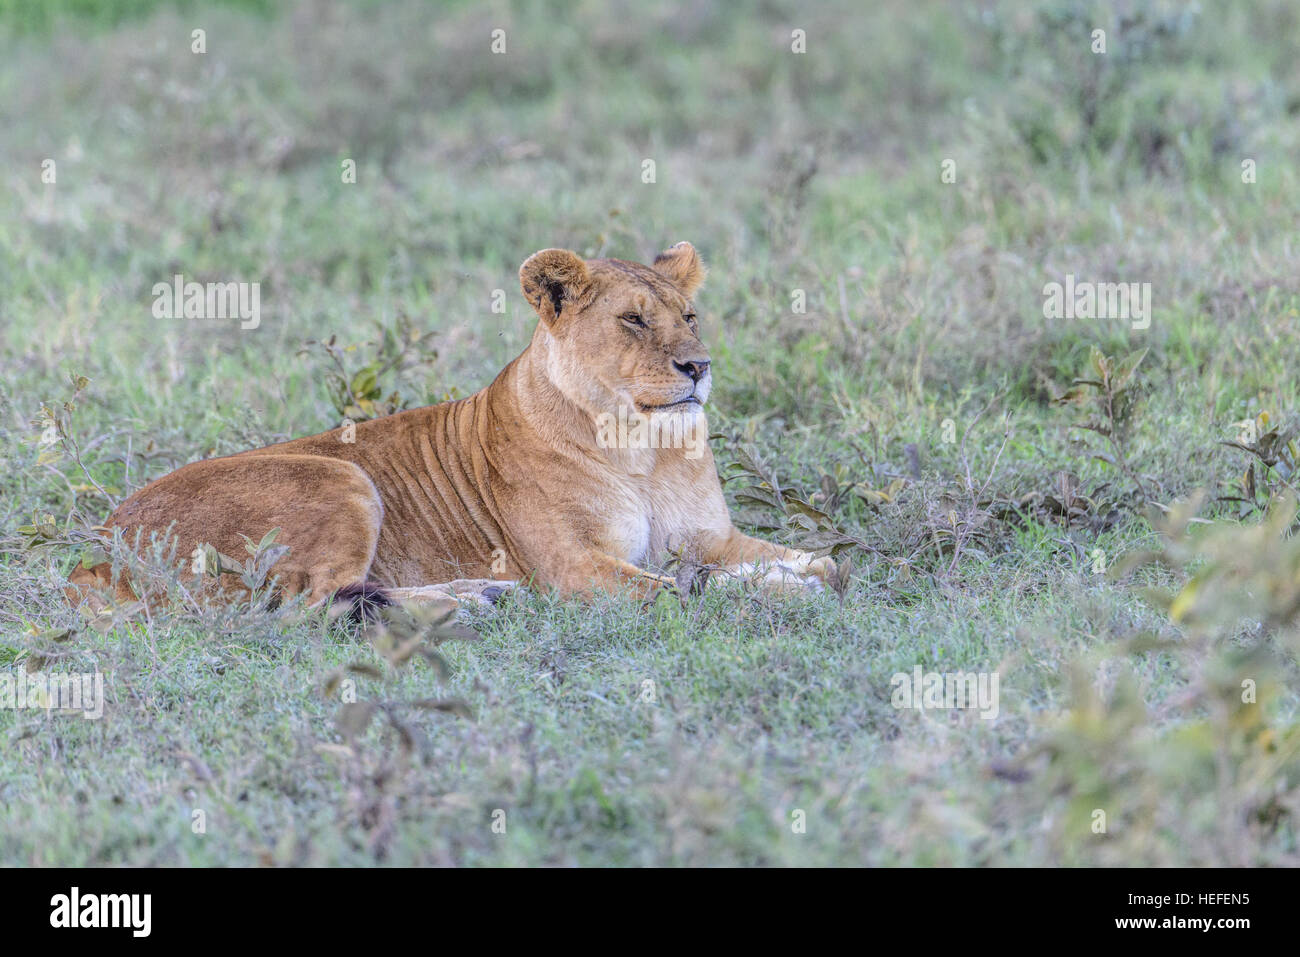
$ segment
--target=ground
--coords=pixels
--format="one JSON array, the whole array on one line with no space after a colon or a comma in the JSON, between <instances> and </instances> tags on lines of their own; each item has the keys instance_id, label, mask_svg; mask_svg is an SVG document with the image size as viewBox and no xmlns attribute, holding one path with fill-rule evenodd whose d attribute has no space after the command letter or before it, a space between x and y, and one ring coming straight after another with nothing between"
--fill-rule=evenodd
<instances>
[{"instance_id":1,"label":"ground","mask_svg":"<svg viewBox=\"0 0 1300 957\"><path fill-rule=\"evenodd\" d=\"M439 5L387 4L0 3L0 624L3 675L104 672L103 719L0 707L0 862L8 864L763 864L925 865L1296 864L1300 779L1291 482L1300 382L1297 168L1300 10L1285 0L1197 5L764 3ZM60 584L115 501L179 464L475 391L527 343L535 318L516 287L518 264L544 246L643 261L679 239L693 242L712 269L697 308L714 359L713 446L742 528L792 544L835 549L848 579L843 593L775 600L726 583L645 609L626 596L586 605L534 594L466 614L467 632L424 620L363 634L252 605L203 611L186 603L87 623L63 603ZM178 274L197 282L260 281L261 320L154 318L152 288ZM1075 281L1150 283L1148 317L1051 317L1047 285ZM899 707L895 674L997 675L998 710Z\"/></svg>"}]
</instances>

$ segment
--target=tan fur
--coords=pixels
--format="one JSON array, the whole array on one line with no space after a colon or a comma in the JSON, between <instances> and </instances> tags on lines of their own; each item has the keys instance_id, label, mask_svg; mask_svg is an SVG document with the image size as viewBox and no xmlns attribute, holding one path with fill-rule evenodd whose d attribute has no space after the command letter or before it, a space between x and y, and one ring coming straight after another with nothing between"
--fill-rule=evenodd
<instances>
[{"instance_id":1,"label":"tan fur","mask_svg":"<svg viewBox=\"0 0 1300 957\"><path fill-rule=\"evenodd\" d=\"M644 569L684 547L698 560L771 584L815 588L830 572L831 562L743 535L732 525L708 445L693 459L684 448L601 448L595 418L620 408L645 412L695 395L700 401L656 412L697 424L711 384L708 352L698 336L690 300L705 274L692 245L681 242L658 256L653 267L616 260L584 261L569 250L547 249L527 259L520 271L521 289L541 318L529 346L484 389L463 400L425 407L358 424L351 444L337 430L183 467L137 491L106 522L128 536L172 533L184 557L202 542L235 557L245 555L240 532L256 541L274 526L290 550L272 569L286 595L306 591L316 604L345 586L366 582L415 595L426 586L466 579L514 580L578 596L628 585L646 594L668 581ZM75 570L69 595L109 582L108 566ZM128 583L121 582L118 597L133 597Z\"/></svg>"}]
</instances>

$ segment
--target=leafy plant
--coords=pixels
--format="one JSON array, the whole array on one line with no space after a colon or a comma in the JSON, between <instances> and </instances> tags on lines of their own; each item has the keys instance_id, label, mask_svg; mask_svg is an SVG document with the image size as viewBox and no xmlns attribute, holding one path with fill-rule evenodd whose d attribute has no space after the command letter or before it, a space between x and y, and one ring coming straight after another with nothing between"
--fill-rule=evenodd
<instances>
[{"instance_id":1,"label":"leafy plant","mask_svg":"<svg viewBox=\"0 0 1300 957\"><path fill-rule=\"evenodd\" d=\"M82 451L72 429L72 421L81 397L91 380L83 375L73 373L68 376L73 391L69 398L54 406L42 403L32 426L40 432L37 441L41 449L36 460L36 465L52 468L66 456L71 457L88 484L71 486L74 492L97 491L109 504L110 508L115 508L118 503L118 497L98 482L92 475L82 459Z\"/></svg>"},{"instance_id":2,"label":"leafy plant","mask_svg":"<svg viewBox=\"0 0 1300 957\"><path fill-rule=\"evenodd\" d=\"M1138 367L1147 354L1147 348L1133 352L1120 359L1106 355L1094 345L1090 350L1089 363L1092 377L1075 379L1071 388L1053 401L1059 404L1071 404L1093 414L1084 421L1075 423L1077 427L1092 431L1106 438L1111 452L1092 451L1092 457L1117 468L1134 483L1143 503L1151 501L1145 485L1130 463L1126 452L1127 440L1126 426L1132 406L1134 378Z\"/></svg>"},{"instance_id":3,"label":"leafy plant","mask_svg":"<svg viewBox=\"0 0 1300 957\"><path fill-rule=\"evenodd\" d=\"M331 365L325 376L329 398L339 416L357 422L380 417L408 408L412 403L423 400L401 393L401 381L420 369L430 367L439 354L427 345L436 333L431 331L420 332L405 314L400 314L394 327L379 324L377 339L361 344L339 345L334 334L327 340L307 340L299 354L311 352L313 346L327 357ZM357 368L353 360L358 353L363 356L369 354L374 356ZM384 398L388 378L394 379L397 386Z\"/></svg>"},{"instance_id":4,"label":"leafy plant","mask_svg":"<svg viewBox=\"0 0 1300 957\"><path fill-rule=\"evenodd\" d=\"M1239 494L1220 496L1219 501L1232 501L1245 503L1240 517L1244 518L1254 512L1264 512L1274 497L1284 490L1300 495L1300 490L1295 483L1296 468L1300 461L1300 445L1296 444L1300 432L1300 424L1293 423L1288 426L1270 426L1270 414L1263 410L1256 418L1237 423L1239 430L1237 438L1221 444L1246 452L1251 458L1246 469L1237 481Z\"/></svg>"},{"instance_id":5,"label":"leafy plant","mask_svg":"<svg viewBox=\"0 0 1300 957\"><path fill-rule=\"evenodd\" d=\"M223 574L237 574L241 583L254 593L265 585L272 566L291 551L290 546L274 543L282 528L277 526L266 533L257 544L249 537L240 533L249 557L242 561L223 554L207 543L198 546L200 571L216 578Z\"/></svg>"},{"instance_id":6,"label":"leafy plant","mask_svg":"<svg viewBox=\"0 0 1300 957\"><path fill-rule=\"evenodd\" d=\"M867 544L839 529L828 514L791 487L783 485L775 471L762 461L753 446L741 444L736 447L737 460L724 468L724 481L744 477L751 482L735 494L738 504L754 506L775 517L775 522L764 523L760 520L754 523L757 527L768 530L783 530L789 532L796 547L813 551L824 550L833 556L855 546L870 548ZM838 488L829 494L838 499ZM828 493L823 485L823 495Z\"/></svg>"}]
</instances>

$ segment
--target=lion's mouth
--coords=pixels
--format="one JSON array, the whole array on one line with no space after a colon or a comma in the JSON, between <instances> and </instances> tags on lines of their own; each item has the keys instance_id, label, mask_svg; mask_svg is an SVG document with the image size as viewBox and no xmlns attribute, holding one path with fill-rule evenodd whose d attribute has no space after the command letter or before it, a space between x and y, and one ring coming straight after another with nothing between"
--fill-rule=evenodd
<instances>
[{"instance_id":1,"label":"lion's mouth","mask_svg":"<svg viewBox=\"0 0 1300 957\"><path fill-rule=\"evenodd\" d=\"M693 394L685 398L669 403L657 405L642 405L641 408L645 412L666 410L687 407L702 407L703 403L698 396Z\"/></svg>"}]
</instances>

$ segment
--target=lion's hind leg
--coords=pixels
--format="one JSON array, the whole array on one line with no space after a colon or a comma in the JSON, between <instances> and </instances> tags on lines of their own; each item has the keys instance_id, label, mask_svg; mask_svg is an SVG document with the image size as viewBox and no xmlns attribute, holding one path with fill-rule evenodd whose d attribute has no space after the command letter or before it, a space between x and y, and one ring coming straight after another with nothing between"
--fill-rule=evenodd
<instances>
[{"instance_id":1,"label":"lion's hind leg","mask_svg":"<svg viewBox=\"0 0 1300 957\"><path fill-rule=\"evenodd\" d=\"M203 544L246 563L251 559L245 542L259 542L273 529L279 529L270 548L286 548L267 570L266 582L274 581L281 600L303 593L309 607L346 600L348 610L367 616L387 600L369 578L383 519L383 507L373 483L360 467L340 459L294 454L255 454L200 461L186 466L137 491L116 510L106 524L145 541L154 534L175 536L178 554L188 564ZM196 574L202 576L199 593L210 598L248 594L239 574ZM75 571L69 585L79 595L106 582L104 568Z\"/></svg>"}]
</instances>

